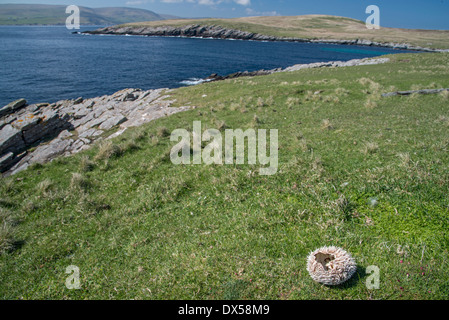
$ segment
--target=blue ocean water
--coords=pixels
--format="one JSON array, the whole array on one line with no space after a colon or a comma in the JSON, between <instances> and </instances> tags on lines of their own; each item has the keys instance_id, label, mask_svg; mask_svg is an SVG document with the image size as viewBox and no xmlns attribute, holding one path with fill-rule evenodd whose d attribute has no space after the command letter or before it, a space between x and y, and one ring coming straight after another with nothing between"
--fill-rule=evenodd
<instances>
[{"instance_id":1,"label":"blue ocean water","mask_svg":"<svg viewBox=\"0 0 449 320\"><path fill-rule=\"evenodd\" d=\"M63 26L0 26L0 107L19 98L25 98L30 103L49 102L80 97L86 98L110 94L125 88L151 89L165 87L173 88L192 83L213 73L224 75L239 71L251 71L289 66L294 64L363 58L404 51L382 48L321 44L243 41L129 36L106 36L73 34ZM78 31L95 30L96 26L84 27Z\"/></svg>"}]
</instances>

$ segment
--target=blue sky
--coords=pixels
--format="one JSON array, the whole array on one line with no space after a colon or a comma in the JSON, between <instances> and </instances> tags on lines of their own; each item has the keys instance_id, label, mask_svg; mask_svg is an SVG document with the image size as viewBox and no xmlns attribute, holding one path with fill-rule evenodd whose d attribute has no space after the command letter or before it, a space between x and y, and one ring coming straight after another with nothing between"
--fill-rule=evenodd
<instances>
[{"instance_id":1,"label":"blue sky","mask_svg":"<svg viewBox=\"0 0 449 320\"><path fill-rule=\"evenodd\" d=\"M160 13L171 14L183 17L221 17L225 18L260 15L282 15L327 14L350 17L365 21L367 17L365 10L368 5L378 5L381 11L381 26L390 27L436 29L442 29L449 30L449 0L313 0L276 0L272 1L264 0L89 0L0 0L0 3L24 3L69 4L92 7L121 6L143 8Z\"/></svg>"}]
</instances>

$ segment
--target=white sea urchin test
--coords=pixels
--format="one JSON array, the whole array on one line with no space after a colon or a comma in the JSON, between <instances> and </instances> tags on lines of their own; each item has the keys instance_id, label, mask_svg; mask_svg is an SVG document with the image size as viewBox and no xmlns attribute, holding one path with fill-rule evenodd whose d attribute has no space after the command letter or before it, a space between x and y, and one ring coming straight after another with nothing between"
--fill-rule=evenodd
<instances>
[{"instance_id":1,"label":"white sea urchin test","mask_svg":"<svg viewBox=\"0 0 449 320\"><path fill-rule=\"evenodd\" d=\"M307 261L307 269L313 280L326 285L338 285L350 279L356 271L357 267L355 261L349 253L342 249L334 246L322 247L309 254Z\"/></svg>"}]
</instances>

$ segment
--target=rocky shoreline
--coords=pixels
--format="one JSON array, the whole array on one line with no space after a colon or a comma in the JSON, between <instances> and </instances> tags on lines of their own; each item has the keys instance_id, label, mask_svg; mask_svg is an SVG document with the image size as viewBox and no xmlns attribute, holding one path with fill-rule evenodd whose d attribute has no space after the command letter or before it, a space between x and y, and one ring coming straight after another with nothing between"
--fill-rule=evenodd
<instances>
[{"instance_id":1,"label":"rocky shoreline","mask_svg":"<svg viewBox=\"0 0 449 320\"><path fill-rule=\"evenodd\" d=\"M123 133L127 128L141 125L156 119L194 108L190 106L171 107L174 101L169 100L169 89L159 89L144 91L140 89L125 89L110 95L86 99L80 98L69 100L63 100L53 103L44 103L28 105L25 99L17 100L0 109L0 172L4 175L11 175L24 170L34 163L45 163L59 156L66 156L75 154L90 147L94 143L99 140L113 138ZM226 76L211 75L204 81L214 81L230 79L246 76L257 76L271 74L277 72L288 72L311 68L334 67L344 67L379 64L388 62L389 58L367 58L347 61L336 61L294 65L285 69L262 70L253 72L239 72Z\"/></svg>"},{"instance_id":2,"label":"rocky shoreline","mask_svg":"<svg viewBox=\"0 0 449 320\"><path fill-rule=\"evenodd\" d=\"M389 62L391 60L388 58L366 58L362 59L354 59L346 61L338 61L320 62L305 64L299 64L288 67L284 69L280 68L273 69L269 70L261 70L250 72L246 71L242 72L238 72L223 76L216 74L212 74L208 77L202 80L205 82L216 81L220 81L229 79L233 79L241 77L253 77L258 76L267 75L279 72L290 72L305 69L317 68L332 67L336 68L341 67L347 67L369 65L380 64Z\"/></svg>"},{"instance_id":3,"label":"rocky shoreline","mask_svg":"<svg viewBox=\"0 0 449 320\"><path fill-rule=\"evenodd\" d=\"M96 141L102 139L109 139L123 133L127 128L141 125L159 118L190 109L190 107L171 107L172 101L168 100L167 89L160 89L144 91L137 89L124 89L112 95L86 99L63 100L51 104L45 103L28 105L25 99L20 99L9 104L0 110L0 172L4 175L11 175L23 170L33 163L44 163L50 161L58 156L75 154L90 147Z\"/></svg>"},{"instance_id":4,"label":"rocky shoreline","mask_svg":"<svg viewBox=\"0 0 449 320\"><path fill-rule=\"evenodd\" d=\"M296 42L333 44L369 46L381 47L405 50L428 52L449 52L449 49L435 49L416 46L404 43L382 42L377 42L361 39L346 40L336 39L309 39L297 38L277 37L226 28L216 25L204 25L195 24L178 27L172 26L143 27L123 26L111 26L91 31L82 32L81 34L100 35L127 35L150 36L177 37L204 38L240 40L265 41L273 41Z\"/></svg>"}]
</instances>

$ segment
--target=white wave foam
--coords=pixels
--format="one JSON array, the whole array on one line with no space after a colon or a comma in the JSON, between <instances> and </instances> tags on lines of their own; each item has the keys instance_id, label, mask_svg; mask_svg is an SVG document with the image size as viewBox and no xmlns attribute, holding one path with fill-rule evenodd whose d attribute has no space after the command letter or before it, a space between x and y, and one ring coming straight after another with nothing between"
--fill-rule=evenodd
<instances>
[{"instance_id":1,"label":"white wave foam","mask_svg":"<svg viewBox=\"0 0 449 320\"><path fill-rule=\"evenodd\" d=\"M190 85L195 85L200 84L205 82L209 82L210 80L203 79L199 78L190 78L190 79L179 82L182 84L192 86Z\"/></svg>"}]
</instances>

